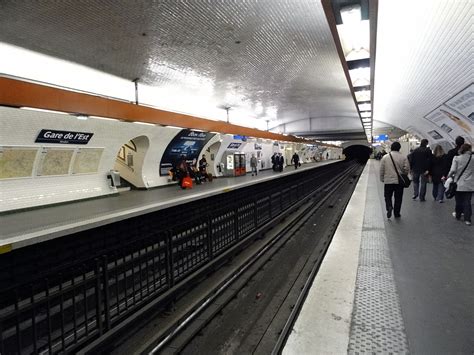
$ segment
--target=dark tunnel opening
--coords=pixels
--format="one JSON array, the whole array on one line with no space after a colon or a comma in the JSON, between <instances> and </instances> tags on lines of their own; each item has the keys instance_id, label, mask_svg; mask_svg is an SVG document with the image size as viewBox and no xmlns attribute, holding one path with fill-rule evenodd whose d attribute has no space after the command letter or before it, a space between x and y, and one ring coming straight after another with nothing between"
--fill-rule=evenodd
<instances>
[{"instance_id":1,"label":"dark tunnel opening","mask_svg":"<svg viewBox=\"0 0 474 355\"><path fill-rule=\"evenodd\" d=\"M372 148L362 145L353 145L344 149L343 152L346 156L346 160L355 160L359 162L361 164L365 164L369 158L371 153L372 153Z\"/></svg>"}]
</instances>

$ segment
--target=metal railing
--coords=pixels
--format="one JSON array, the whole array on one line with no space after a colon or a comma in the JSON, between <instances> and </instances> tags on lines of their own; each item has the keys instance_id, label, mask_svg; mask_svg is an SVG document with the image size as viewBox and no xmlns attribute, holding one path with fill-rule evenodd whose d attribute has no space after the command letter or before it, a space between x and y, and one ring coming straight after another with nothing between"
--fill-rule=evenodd
<instances>
[{"instance_id":1,"label":"metal railing","mask_svg":"<svg viewBox=\"0 0 474 355\"><path fill-rule=\"evenodd\" d=\"M175 285L217 257L261 226L312 192L334 175L348 167L346 163L336 163L234 191L196 201L190 204L148 214L98 228L95 232L103 233L103 238L113 238L117 242L94 250L95 254L83 255L86 249L76 246L81 252L80 258L66 262L58 255L58 262L51 261L46 268L0 290L0 354L28 354L74 352L111 329L149 302L165 292L172 290ZM75 234L73 240L90 240L92 231L86 231Z\"/></svg>"}]
</instances>

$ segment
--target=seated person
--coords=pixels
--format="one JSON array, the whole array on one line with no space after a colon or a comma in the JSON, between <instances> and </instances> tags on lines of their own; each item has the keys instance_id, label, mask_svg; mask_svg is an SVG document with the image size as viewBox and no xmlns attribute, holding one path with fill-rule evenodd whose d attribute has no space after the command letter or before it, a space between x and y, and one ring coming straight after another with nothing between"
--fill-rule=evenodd
<instances>
[{"instance_id":1,"label":"seated person","mask_svg":"<svg viewBox=\"0 0 474 355\"><path fill-rule=\"evenodd\" d=\"M204 180L208 179L207 167L208 165L206 158L207 157L203 154L201 159L199 161L199 170L202 177L202 180Z\"/></svg>"}]
</instances>

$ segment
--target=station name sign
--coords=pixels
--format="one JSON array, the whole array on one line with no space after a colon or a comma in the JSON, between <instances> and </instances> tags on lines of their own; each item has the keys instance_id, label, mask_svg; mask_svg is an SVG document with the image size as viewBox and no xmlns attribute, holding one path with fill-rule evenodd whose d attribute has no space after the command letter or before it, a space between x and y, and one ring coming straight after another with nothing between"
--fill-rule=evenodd
<instances>
[{"instance_id":1,"label":"station name sign","mask_svg":"<svg viewBox=\"0 0 474 355\"><path fill-rule=\"evenodd\" d=\"M80 132L62 131L42 129L36 138L35 143L48 143L71 144L87 144L93 135L93 133Z\"/></svg>"}]
</instances>

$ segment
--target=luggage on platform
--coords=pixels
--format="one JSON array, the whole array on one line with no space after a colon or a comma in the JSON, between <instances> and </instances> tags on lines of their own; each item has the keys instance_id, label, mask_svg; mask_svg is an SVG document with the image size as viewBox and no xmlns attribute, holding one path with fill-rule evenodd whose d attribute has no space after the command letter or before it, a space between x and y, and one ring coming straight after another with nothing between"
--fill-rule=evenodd
<instances>
[{"instance_id":1,"label":"luggage on platform","mask_svg":"<svg viewBox=\"0 0 474 355\"><path fill-rule=\"evenodd\" d=\"M187 188L191 189L193 186L192 178L188 176L187 176L183 178L182 183L182 188Z\"/></svg>"}]
</instances>

